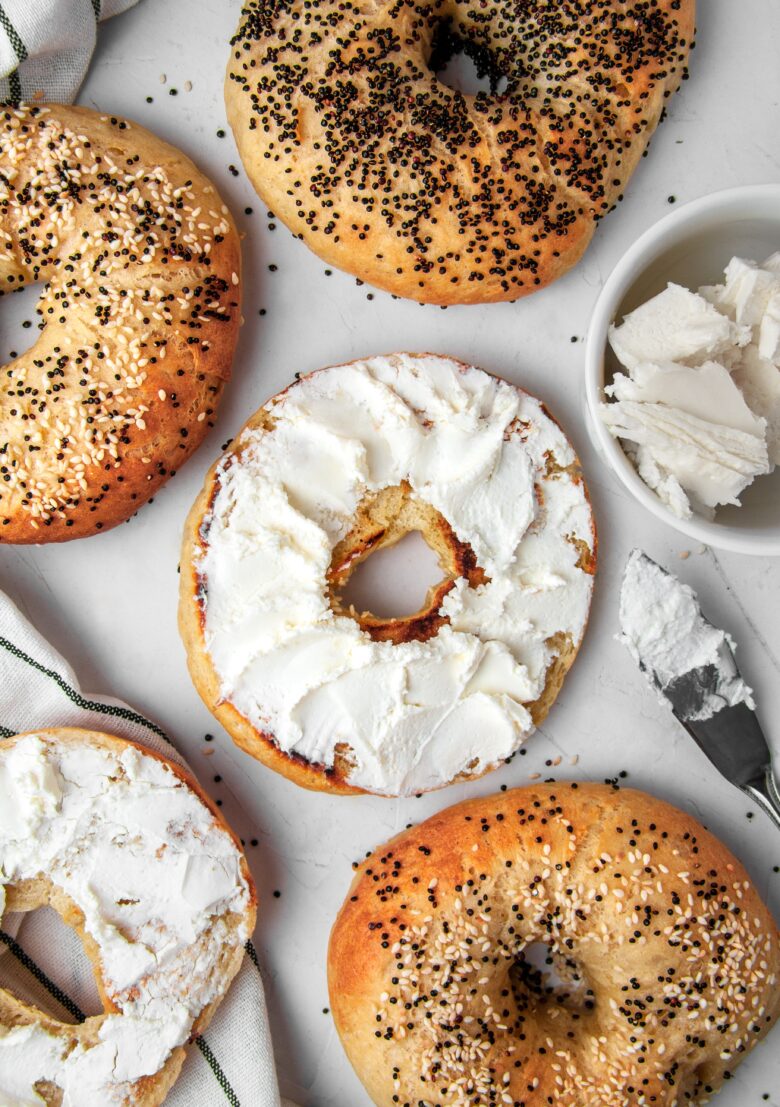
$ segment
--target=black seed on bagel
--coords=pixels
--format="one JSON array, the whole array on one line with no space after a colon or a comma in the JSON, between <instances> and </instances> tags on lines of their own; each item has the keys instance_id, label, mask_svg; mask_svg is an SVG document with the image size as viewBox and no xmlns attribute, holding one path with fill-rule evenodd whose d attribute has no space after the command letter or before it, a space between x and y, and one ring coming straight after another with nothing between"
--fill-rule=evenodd
<instances>
[{"instance_id":1,"label":"black seed on bagel","mask_svg":"<svg viewBox=\"0 0 780 1107\"><path fill-rule=\"evenodd\" d=\"M661 117L665 101L683 78L694 31L694 0L452 0L246 0L232 48L225 87L228 115L250 181L279 217L323 259L393 293L426 302L445 304L516 299L550 283L574 264L585 250L598 221L615 205ZM435 73L458 48L466 50L495 92L466 95L439 82Z\"/></svg>"},{"instance_id":2,"label":"black seed on bagel","mask_svg":"<svg viewBox=\"0 0 780 1107\"><path fill-rule=\"evenodd\" d=\"M134 123L81 108L54 105L0 110L0 294L40 281L40 333L30 350L0 367L0 542L39 542L79 538L124 522L188 458L210 428L222 388L229 375L239 322L239 242L230 214L213 186L184 155Z\"/></svg>"},{"instance_id":3,"label":"black seed on bagel","mask_svg":"<svg viewBox=\"0 0 780 1107\"><path fill-rule=\"evenodd\" d=\"M702 1102L720 1087L780 1014L780 943L775 923L738 860L690 816L644 793L594 784L550 783L460 803L399 835L360 864L332 931L328 959L330 997L335 1023L352 1064L377 1107L505 1105L509 1107L671 1107ZM545 964L554 968L559 982L546 978L527 954L535 946L546 947Z\"/></svg>"}]
</instances>

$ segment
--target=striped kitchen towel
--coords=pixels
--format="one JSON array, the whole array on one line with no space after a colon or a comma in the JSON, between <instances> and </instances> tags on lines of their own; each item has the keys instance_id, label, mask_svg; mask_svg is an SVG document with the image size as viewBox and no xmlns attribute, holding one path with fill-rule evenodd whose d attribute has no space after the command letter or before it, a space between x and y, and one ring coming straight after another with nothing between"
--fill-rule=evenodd
<instances>
[{"instance_id":1,"label":"striped kitchen towel","mask_svg":"<svg viewBox=\"0 0 780 1107\"><path fill-rule=\"evenodd\" d=\"M141 743L181 764L185 763L160 727L114 698L83 694L72 669L32 627L8 598L0 591L0 739L33 729L63 726L104 731ZM188 1053L182 1073L165 1102L167 1107L281 1107L259 962L254 947L248 941L243 965L206 1032L197 1038ZM67 928L52 911L0 915L0 985L11 988L22 999L64 1021L84 1021L83 1010L95 1009L97 995L90 965L75 933Z\"/></svg>"},{"instance_id":2,"label":"striped kitchen towel","mask_svg":"<svg viewBox=\"0 0 780 1107\"><path fill-rule=\"evenodd\" d=\"M138 0L0 0L0 103L39 102L72 102L85 76L96 44L98 23L124 11L135 4Z\"/></svg>"}]
</instances>

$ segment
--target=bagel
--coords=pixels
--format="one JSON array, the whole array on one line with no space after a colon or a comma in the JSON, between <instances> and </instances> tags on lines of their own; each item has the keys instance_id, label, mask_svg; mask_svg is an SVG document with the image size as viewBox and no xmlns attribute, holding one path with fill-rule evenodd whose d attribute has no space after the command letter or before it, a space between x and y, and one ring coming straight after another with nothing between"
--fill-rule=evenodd
<instances>
[{"instance_id":1,"label":"bagel","mask_svg":"<svg viewBox=\"0 0 780 1107\"><path fill-rule=\"evenodd\" d=\"M266 204L322 259L396 295L434 304L477 303L517 299L553 282L580 259L601 219L619 200L685 70L694 32L694 0L479 0L246 0L232 46L226 80L226 109L248 177ZM492 84L506 79L505 93L466 95L442 84L435 75L454 48L465 47Z\"/></svg>"},{"instance_id":2,"label":"bagel","mask_svg":"<svg viewBox=\"0 0 780 1107\"><path fill-rule=\"evenodd\" d=\"M193 681L205 702L241 748L304 787L342 793L365 791L386 795L418 793L481 774L512 756L550 708L579 647L587 620L596 562L594 523L579 464L564 434L537 399L479 369L434 355L392 354L313 372L273 398L252 417L210 473L186 523L181 560L180 626ZM343 596L349 577L366 556L417 529L438 555L443 576L417 613L392 620L352 609Z\"/></svg>"},{"instance_id":3,"label":"bagel","mask_svg":"<svg viewBox=\"0 0 780 1107\"><path fill-rule=\"evenodd\" d=\"M133 122L81 108L52 105L0 110L0 296L33 282L45 282L38 305L41 332L32 347L0 370L0 543L38 543L77 538L108 529L130 517L189 457L212 425L222 389L229 376L239 322L240 242L231 217L212 183L182 154Z\"/></svg>"},{"instance_id":4,"label":"bagel","mask_svg":"<svg viewBox=\"0 0 780 1107\"><path fill-rule=\"evenodd\" d=\"M79 935L94 972L104 1011L77 1024L63 1023L0 988L0 1103L82 1107L154 1107L162 1103L180 1072L188 1041L205 1029L239 968L255 922L256 898L246 861L237 840L188 772L147 749L107 734L61 728L17 736L0 743L0 911L30 911L49 904Z\"/></svg>"},{"instance_id":5,"label":"bagel","mask_svg":"<svg viewBox=\"0 0 780 1107\"><path fill-rule=\"evenodd\" d=\"M456 805L403 833L362 861L331 933L328 964L331 1011L348 1057L377 1107L500 1107L675 1107L707 1100L774 1023L780 1011L780 949L776 925L741 865L718 840L686 814L647 794L590 784L560 783L524 788ZM532 947L542 944L558 975L558 987L533 968Z\"/></svg>"}]
</instances>

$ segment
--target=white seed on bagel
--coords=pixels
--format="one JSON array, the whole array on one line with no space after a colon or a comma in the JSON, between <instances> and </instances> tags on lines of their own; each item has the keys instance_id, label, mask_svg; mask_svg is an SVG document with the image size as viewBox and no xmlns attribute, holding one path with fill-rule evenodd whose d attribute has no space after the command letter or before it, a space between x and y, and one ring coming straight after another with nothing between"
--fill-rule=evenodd
<instances>
[{"instance_id":1,"label":"white seed on bagel","mask_svg":"<svg viewBox=\"0 0 780 1107\"><path fill-rule=\"evenodd\" d=\"M51 105L0 109L0 296L32 282L45 282L38 306L42 329L33 347L0 369L0 542L47 542L82 537L111 527L131 516L188 458L212 425L223 385L229 376L239 322L240 243L231 217L215 188L186 156L133 122L78 107Z\"/></svg>"},{"instance_id":2,"label":"white seed on bagel","mask_svg":"<svg viewBox=\"0 0 780 1107\"><path fill-rule=\"evenodd\" d=\"M231 50L226 83L227 112L248 176L263 199L320 257L389 292L440 305L516 299L550 283L580 259L600 219L617 203L659 120L666 102L683 77L694 33L694 0L422 0L246 0ZM434 72L453 44L466 43L482 69L508 84L503 94L465 95L440 83Z\"/></svg>"},{"instance_id":3,"label":"white seed on bagel","mask_svg":"<svg viewBox=\"0 0 780 1107\"><path fill-rule=\"evenodd\" d=\"M79 935L93 969L104 1012L77 1023L62 1022L0 988L0 1102L50 1107L155 1107L162 1103L181 1070L187 1043L206 1027L239 968L255 922L256 898L246 861L237 841L188 772L149 750L108 734L63 728L16 736L0 742L0 914L52 906Z\"/></svg>"},{"instance_id":4,"label":"white seed on bagel","mask_svg":"<svg viewBox=\"0 0 780 1107\"><path fill-rule=\"evenodd\" d=\"M513 755L549 710L578 651L587 620L596 561L593 517L577 458L564 433L538 400L503 380L452 359L428 354L392 354L319 370L296 382L257 411L211 471L187 521L182 552L180 622L193 678L201 696L241 747L297 782L316 789L409 795L482 774ZM416 614L390 620L352 610L341 598L350 575L362 559L417 529L439 556L443 576Z\"/></svg>"},{"instance_id":5,"label":"white seed on bagel","mask_svg":"<svg viewBox=\"0 0 780 1107\"><path fill-rule=\"evenodd\" d=\"M455 805L398 836L363 861L333 928L328 955L331 1008L344 1048L377 1107L505 1107L676 1107L702 1103L712 1095L780 1015L780 934L741 864L690 816L644 793L590 784L558 783L524 788ZM523 953L539 942L547 947L562 983L558 989L541 979Z\"/></svg>"}]
</instances>

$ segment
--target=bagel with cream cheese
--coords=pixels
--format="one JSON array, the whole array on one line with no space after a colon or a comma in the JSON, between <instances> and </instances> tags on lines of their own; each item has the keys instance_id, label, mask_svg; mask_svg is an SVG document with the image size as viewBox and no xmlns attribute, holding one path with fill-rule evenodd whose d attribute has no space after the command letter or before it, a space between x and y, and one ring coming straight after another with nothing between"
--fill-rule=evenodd
<instances>
[{"instance_id":1,"label":"bagel with cream cheese","mask_svg":"<svg viewBox=\"0 0 780 1107\"><path fill-rule=\"evenodd\" d=\"M0 988L0 1103L76 1104L80 1107L158 1107L178 1077L189 1041L205 1029L239 968L256 919L256 895L240 843L188 772L145 748L107 734L61 728L7 738L0 743L0 915L50 906L77 932L93 968L103 1011L78 1023L62 1022Z\"/></svg>"},{"instance_id":2,"label":"bagel with cream cheese","mask_svg":"<svg viewBox=\"0 0 780 1107\"><path fill-rule=\"evenodd\" d=\"M243 749L303 786L330 791L413 794L479 775L512 756L549 710L578 651L586 626L596 562L595 526L578 460L563 432L539 401L509 383L451 359L427 354L392 354L321 370L297 381L258 410L212 469L186 523L181 559L180 626L194 683L207 705ZM343 596L350 576L364 559L416 529L438 555L442 576L416 614L392 619L353 609Z\"/></svg>"}]
</instances>

